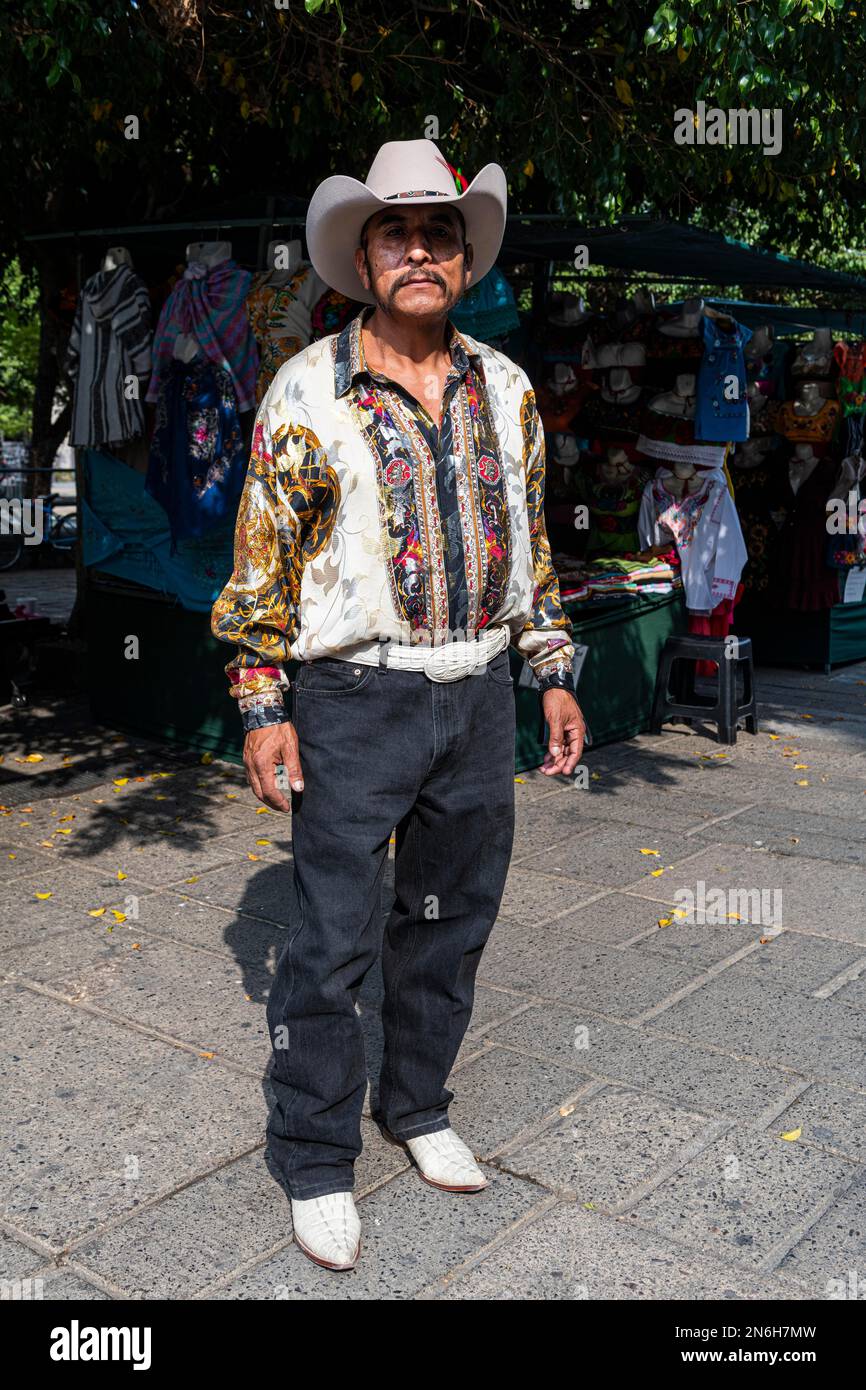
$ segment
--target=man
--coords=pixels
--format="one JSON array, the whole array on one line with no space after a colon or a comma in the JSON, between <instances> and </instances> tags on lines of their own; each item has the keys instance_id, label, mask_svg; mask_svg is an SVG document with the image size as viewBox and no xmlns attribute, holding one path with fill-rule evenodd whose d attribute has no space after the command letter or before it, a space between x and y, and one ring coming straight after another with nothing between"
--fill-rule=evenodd
<instances>
[{"instance_id":1,"label":"man","mask_svg":"<svg viewBox=\"0 0 866 1390\"><path fill-rule=\"evenodd\" d=\"M500 166L490 163L464 192L432 141L389 142L380 149L364 184L341 175L324 180L311 199L306 228L310 259L326 283L367 307L342 332L316 342L281 367L260 406L236 531L234 574L213 608L212 632L239 647L226 669L246 727L244 761L253 791L268 807L291 812L296 911L268 1002L276 1104L268 1125L271 1153L290 1192L295 1240L310 1257L329 1269L351 1269L359 1254L360 1224L352 1195L367 1077L361 1025L354 1007L362 981L382 948L384 1052L375 1117L387 1139L405 1145L423 1180L450 1192L478 1192L488 1180L448 1120L448 1077L471 1016L477 968L501 901L513 840L515 706L507 647L511 641L535 670L550 735L543 771L569 775L580 758L585 730L573 690L571 627L563 614L544 524L544 437L528 377L504 355L456 331L447 316L471 282L493 266L505 226L506 182ZM395 902L381 940L380 897L390 838L395 830ZM301 660L290 720L284 704L282 661ZM293 792L291 806L281 792L280 766Z\"/></svg>"}]
</instances>

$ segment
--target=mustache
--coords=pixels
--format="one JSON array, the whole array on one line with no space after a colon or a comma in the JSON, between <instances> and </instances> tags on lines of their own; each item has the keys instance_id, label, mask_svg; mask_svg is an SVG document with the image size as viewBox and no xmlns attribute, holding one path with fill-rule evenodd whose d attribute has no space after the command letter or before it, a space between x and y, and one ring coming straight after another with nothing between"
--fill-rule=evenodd
<instances>
[{"instance_id":1,"label":"mustache","mask_svg":"<svg viewBox=\"0 0 866 1390\"><path fill-rule=\"evenodd\" d=\"M428 282L438 284L442 289L446 288L445 283L441 276L433 272L407 272L394 287L395 291L400 288L409 283Z\"/></svg>"}]
</instances>

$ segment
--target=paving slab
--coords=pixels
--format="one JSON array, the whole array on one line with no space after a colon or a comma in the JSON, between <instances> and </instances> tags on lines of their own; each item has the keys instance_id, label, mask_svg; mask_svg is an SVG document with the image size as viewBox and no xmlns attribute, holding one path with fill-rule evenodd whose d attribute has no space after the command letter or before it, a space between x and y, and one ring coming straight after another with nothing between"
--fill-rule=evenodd
<instances>
[{"instance_id":1,"label":"paving slab","mask_svg":"<svg viewBox=\"0 0 866 1390\"><path fill-rule=\"evenodd\" d=\"M832 1154L850 1159L855 1162L866 1163L866 1095L821 1083L811 1085L797 1097L789 1107L776 1117L769 1129L774 1134L794 1134L800 1130L798 1143L823 1149Z\"/></svg>"},{"instance_id":2,"label":"paving slab","mask_svg":"<svg viewBox=\"0 0 866 1390\"><path fill-rule=\"evenodd\" d=\"M681 1155L690 1153L708 1130L710 1123L704 1115L669 1105L658 1098L631 1088L610 1085L578 1100L568 1114L557 1119L519 1147L511 1147L497 1162L509 1172L601 1210L611 1211Z\"/></svg>"},{"instance_id":3,"label":"paving slab","mask_svg":"<svg viewBox=\"0 0 866 1390\"><path fill-rule=\"evenodd\" d=\"M866 1021L833 1000L797 995L730 966L695 991L654 1015L653 1023L666 1031L696 1038L719 1048L735 1047L738 1054L787 1068L795 1075L866 1087Z\"/></svg>"},{"instance_id":4,"label":"paving slab","mask_svg":"<svg viewBox=\"0 0 866 1390\"><path fill-rule=\"evenodd\" d=\"M757 1064L691 1043L659 1036L666 1014L660 1015L654 1027L630 1027L547 1004L533 1007L493 1027L486 1035L487 1042L547 1056L585 1076L626 1084L705 1114L752 1120L803 1084L796 1077L764 1063Z\"/></svg>"},{"instance_id":5,"label":"paving slab","mask_svg":"<svg viewBox=\"0 0 866 1390\"><path fill-rule=\"evenodd\" d=\"M268 1169L261 1149L216 1170L112 1230L75 1247L75 1266L121 1289L128 1298L189 1300L241 1267L288 1245L292 1234L291 1203ZM364 1150L356 1165L356 1202L360 1194L409 1168L401 1150L385 1142L374 1125L363 1121ZM152 1251L160 1250L160 1260L154 1261Z\"/></svg>"},{"instance_id":6,"label":"paving slab","mask_svg":"<svg viewBox=\"0 0 866 1390\"><path fill-rule=\"evenodd\" d=\"M7 1223L56 1249L153 1199L165 1195L195 1177L263 1142L267 1108L259 1085L232 1070L19 986L4 986L2 996L7 1039L0 1058L0 1081L8 1103L0 1119L0 1146L7 1157L7 1184L0 1199L0 1209Z\"/></svg>"},{"instance_id":7,"label":"paving slab","mask_svg":"<svg viewBox=\"0 0 866 1390\"><path fill-rule=\"evenodd\" d=\"M119 925L109 937L98 925L53 937L43 943L6 952L0 961L0 970L5 981L38 983L72 1002L87 1004L121 1020L129 1020L205 1052L210 1052L257 1070L265 1070L271 1050L264 1008L273 976L267 960L259 955L261 940L237 930L235 954L214 953L148 934L138 922Z\"/></svg>"},{"instance_id":8,"label":"paving slab","mask_svg":"<svg viewBox=\"0 0 866 1390\"><path fill-rule=\"evenodd\" d=\"M841 866L816 859L798 858L770 853L764 848L749 848L724 842L705 849L698 849L687 863L677 864L674 873L666 873L659 881L648 874L630 886L629 892L661 901L671 901L671 890L689 890L696 894L698 882L704 882L706 894L717 887L727 892L778 891L782 893L782 925L866 946L866 916L862 906L866 898L866 869L853 865Z\"/></svg>"},{"instance_id":9,"label":"paving slab","mask_svg":"<svg viewBox=\"0 0 866 1390\"><path fill-rule=\"evenodd\" d=\"M574 1203L558 1203L517 1230L471 1269L454 1273L430 1296L442 1301L472 1300L501 1301L518 1299L527 1301L742 1300L808 1297L787 1291L774 1273L759 1273L731 1267L700 1252L677 1247L673 1242L600 1212L591 1212Z\"/></svg>"},{"instance_id":10,"label":"paving slab","mask_svg":"<svg viewBox=\"0 0 866 1390\"><path fill-rule=\"evenodd\" d=\"M793 1245L800 1237L800 1227L835 1189L845 1190L858 1175L856 1166L803 1147L748 1130L729 1131L632 1207L630 1215L638 1222L682 1243L754 1267L766 1262L781 1263L787 1240Z\"/></svg>"},{"instance_id":11,"label":"paving slab","mask_svg":"<svg viewBox=\"0 0 866 1390\"><path fill-rule=\"evenodd\" d=\"M318 1267L294 1245L245 1273L211 1296L222 1300L323 1299L330 1301L361 1300L400 1300L413 1297L446 1272L497 1237L530 1212L544 1198L534 1185L489 1169L490 1186L476 1194L449 1194L434 1190L413 1172L405 1172L357 1204L362 1226L360 1258L353 1270L337 1274Z\"/></svg>"},{"instance_id":12,"label":"paving slab","mask_svg":"<svg viewBox=\"0 0 866 1390\"><path fill-rule=\"evenodd\" d=\"M479 969L480 982L505 987L526 995L537 994L614 1017L628 1017L657 1004L704 973L702 969L647 953L644 958L646 964L636 969L638 956L579 936L558 921L529 924L499 921L490 935Z\"/></svg>"},{"instance_id":13,"label":"paving slab","mask_svg":"<svg viewBox=\"0 0 866 1390\"><path fill-rule=\"evenodd\" d=\"M36 873L26 873L9 883L0 885L0 948L6 949L61 930L92 927L93 920L87 913L103 908L107 914L114 910L123 912L134 911L151 888L130 873L121 883L115 873L96 864L91 871L48 862Z\"/></svg>"},{"instance_id":14,"label":"paving slab","mask_svg":"<svg viewBox=\"0 0 866 1390\"><path fill-rule=\"evenodd\" d=\"M863 1300L866 1295L866 1277L863 1266L866 1247L866 1169L861 1169L862 1176L810 1228L784 1258L780 1267L782 1271L792 1273L812 1287L814 1297Z\"/></svg>"}]
</instances>

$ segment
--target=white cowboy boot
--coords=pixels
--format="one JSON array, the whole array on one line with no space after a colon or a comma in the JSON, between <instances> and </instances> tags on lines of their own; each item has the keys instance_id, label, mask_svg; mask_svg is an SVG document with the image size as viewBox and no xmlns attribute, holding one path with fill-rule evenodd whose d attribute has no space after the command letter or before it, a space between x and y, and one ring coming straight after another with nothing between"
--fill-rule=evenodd
<instances>
[{"instance_id":1,"label":"white cowboy boot","mask_svg":"<svg viewBox=\"0 0 866 1390\"><path fill-rule=\"evenodd\" d=\"M294 1240L305 1254L317 1264L332 1270L349 1270L355 1265L360 1251L360 1221L351 1191L339 1191L304 1200L291 1199Z\"/></svg>"},{"instance_id":2,"label":"white cowboy boot","mask_svg":"<svg viewBox=\"0 0 866 1390\"><path fill-rule=\"evenodd\" d=\"M476 1162L470 1150L451 1127L425 1135L409 1138L405 1141L418 1167L420 1176L431 1185L451 1192L471 1192L480 1191L488 1185L488 1180Z\"/></svg>"}]
</instances>

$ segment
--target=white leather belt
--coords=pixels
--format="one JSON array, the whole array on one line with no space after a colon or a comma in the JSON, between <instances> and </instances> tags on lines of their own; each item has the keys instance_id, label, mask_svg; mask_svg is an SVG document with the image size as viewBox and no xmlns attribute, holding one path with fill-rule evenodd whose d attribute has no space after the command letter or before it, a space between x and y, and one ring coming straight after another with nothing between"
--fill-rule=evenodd
<instances>
[{"instance_id":1,"label":"white leather belt","mask_svg":"<svg viewBox=\"0 0 866 1390\"><path fill-rule=\"evenodd\" d=\"M388 669L421 670L434 682L445 682L460 679L481 669L509 645L511 633L507 627L497 627L490 630L482 630L473 640L456 640L436 646L416 645L394 642L387 644L387 665ZM342 658L364 664L379 665L383 643L372 642L338 653Z\"/></svg>"}]
</instances>

